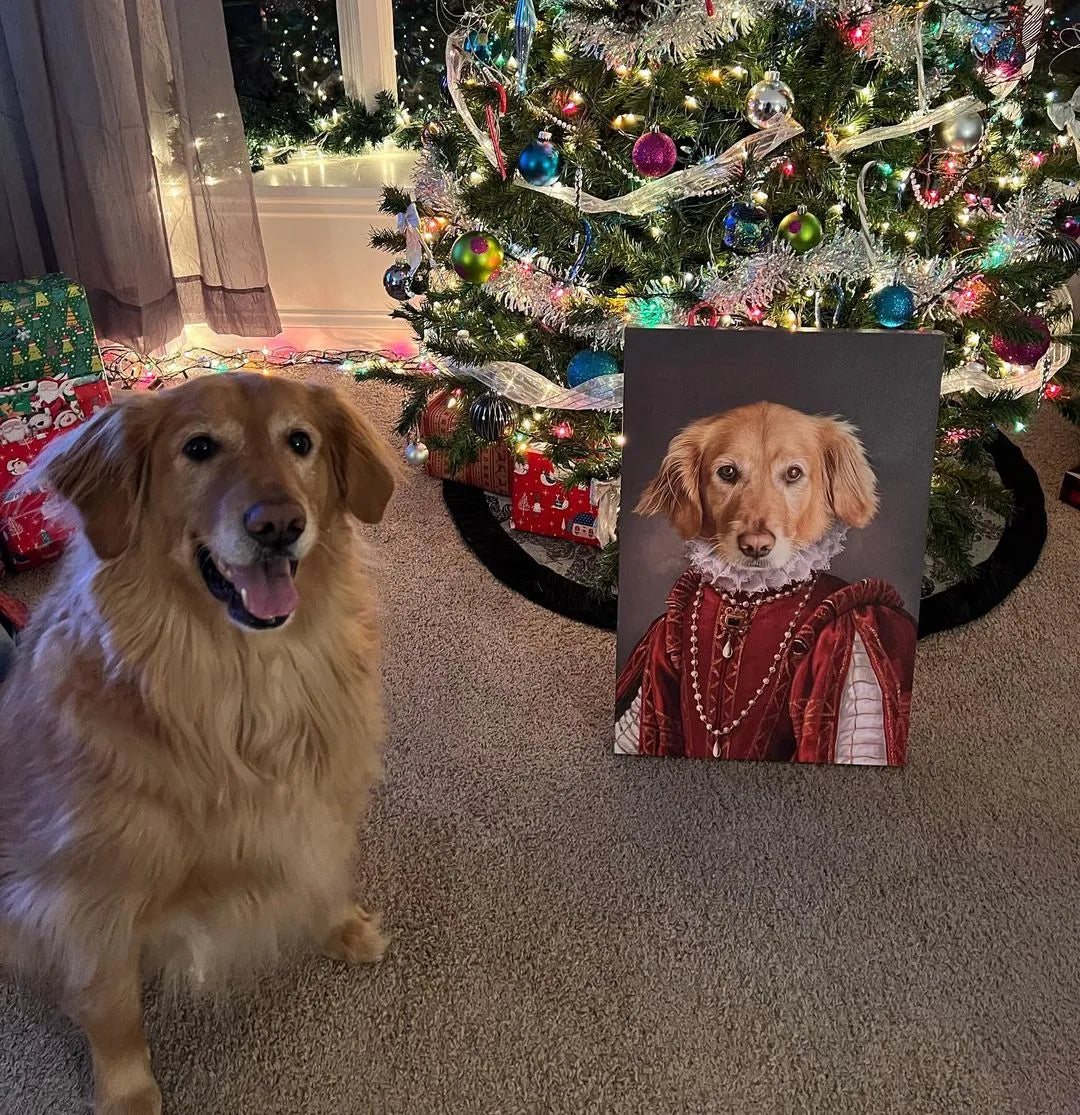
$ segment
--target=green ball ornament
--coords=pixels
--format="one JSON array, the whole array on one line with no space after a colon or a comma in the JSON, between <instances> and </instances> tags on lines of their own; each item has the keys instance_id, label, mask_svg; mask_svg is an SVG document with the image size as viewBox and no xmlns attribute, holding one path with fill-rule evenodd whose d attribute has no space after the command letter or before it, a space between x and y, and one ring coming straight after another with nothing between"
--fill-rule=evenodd
<instances>
[{"instance_id":1,"label":"green ball ornament","mask_svg":"<svg viewBox=\"0 0 1080 1115\"><path fill-rule=\"evenodd\" d=\"M803 211L795 211L783 218L778 226L778 232L796 253L802 254L818 245L823 240L823 228L821 222L814 214Z\"/></svg>"},{"instance_id":2,"label":"green ball ornament","mask_svg":"<svg viewBox=\"0 0 1080 1115\"><path fill-rule=\"evenodd\" d=\"M464 280L481 286L501 267L504 257L504 251L498 240L490 234L479 230L474 230L465 233L458 237L451 249L451 260L454 271Z\"/></svg>"}]
</instances>

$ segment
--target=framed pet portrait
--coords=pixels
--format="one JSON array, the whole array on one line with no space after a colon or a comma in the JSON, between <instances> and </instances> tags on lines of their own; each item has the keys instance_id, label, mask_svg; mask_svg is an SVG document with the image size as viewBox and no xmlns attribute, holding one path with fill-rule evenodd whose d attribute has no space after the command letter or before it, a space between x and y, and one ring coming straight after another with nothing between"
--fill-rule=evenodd
<instances>
[{"instance_id":1,"label":"framed pet portrait","mask_svg":"<svg viewBox=\"0 0 1080 1115\"><path fill-rule=\"evenodd\" d=\"M922 570L944 343L940 334L756 329L661 328L628 330L625 354L624 421L615 750L625 754L898 766L905 763Z\"/></svg>"}]
</instances>

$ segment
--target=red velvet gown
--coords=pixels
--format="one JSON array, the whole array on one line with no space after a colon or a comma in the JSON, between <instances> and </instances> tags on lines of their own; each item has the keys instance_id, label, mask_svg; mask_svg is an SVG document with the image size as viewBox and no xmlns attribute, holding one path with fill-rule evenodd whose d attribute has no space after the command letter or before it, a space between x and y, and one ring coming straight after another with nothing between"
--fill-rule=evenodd
<instances>
[{"instance_id":1,"label":"red velvet gown","mask_svg":"<svg viewBox=\"0 0 1080 1115\"><path fill-rule=\"evenodd\" d=\"M742 713L767 675L792 620L799 613L794 633L775 673L749 713L730 734L719 737L720 758L834 762L838 720L856 633L861 639L881 690L886 760L891 766L904 764L917 630L898 593L884 581L867 579L851 584L821 573L807 600L805 586L786 596L758 604L751 594L732 606L706 581L698 614L698 681L705 718L717 729L729 725ZM667 611L651 625L622 671L617 685L616 716L622 716L640 690L639 753L713 758L714 735L707 731L696 708L691 676L691 616L701 575L691 568L679 578L668 597ZM721 650L730 637L731 656L726 658Z\"/></svg>"}]
</instances>

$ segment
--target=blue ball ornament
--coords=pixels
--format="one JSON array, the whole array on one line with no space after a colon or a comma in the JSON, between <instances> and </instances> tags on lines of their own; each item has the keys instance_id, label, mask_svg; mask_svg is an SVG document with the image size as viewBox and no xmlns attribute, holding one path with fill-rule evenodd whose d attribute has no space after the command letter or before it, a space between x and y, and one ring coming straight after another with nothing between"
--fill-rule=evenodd
<instances>
[{"instance_id":1,"label":"blue ball ornament","mask_svg":"<svg viewBox=\"0 0 1080 1115\"><path fill-rule=\"evenodd\" d=\"M577 387L587 381L600 376L619 374L620 368L618 360L608 352L582 349L571 360L567 369L567 380L570 387Z\"/></svg>"},{"instance_id":2,"label":"blue ball ornament","mask_svg":"<svg viewBox=\"0 0 1080 1115\"><path fill-rule=\"evenodd\" d=\"M546 186L551 184L558 178L561 161L560 153L551 140L550 132L541 132L538 138L527 145L521 152L518 159L518 169L527 183L534 186Z\"/></svg>"},{"instance_id":3,"label":"blue ball ornament","mask_svg":"<svg viewBox=\"0 0 1080 1115\"><path fill-rule=\"evenodd\" d=\"M972 35L972 48L980 55L985 55L991 50L1004 33L1002 26L993 22L981 22L976 25Z\"/></svg>"},{"instance_id":4,"label":"blue ball ornament","mask_svg":"<svg viewBox=\"0 0 1080 1115\"><path fill-rule=\"evenodd\" d=\"M728 248L739 253L751 254L765 246L771 238L773 230L766 211L759 207L742 203L735 203L724 218L722 242Z\"/></svg>"},{"instance_id":5,"label":"blue ball ornament","mask_svg":"<svg viewBox=\"0 0 1080 1115\"><path fill-rule=\"evenodd\" d=\"M914 316L916 308L915 296L909 288L899 283L895 283L879 289L873 296L872 303L879 325L890 329L899 328L909 323Z\"/></svg>"}]
</instances>

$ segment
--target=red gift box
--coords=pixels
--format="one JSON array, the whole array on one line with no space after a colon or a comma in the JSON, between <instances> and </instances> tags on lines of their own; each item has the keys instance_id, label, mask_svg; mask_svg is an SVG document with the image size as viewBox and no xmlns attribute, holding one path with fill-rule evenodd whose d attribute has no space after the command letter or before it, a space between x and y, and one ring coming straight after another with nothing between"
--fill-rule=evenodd
<instances>
[{"instance_id":1,"label":"red gift box","mask_svg":"<svg viewBox=\"0 0 1080 1115\"><path fill-rule=\"evenodd\" d=\"M505 444L500 443L484 446L477 460L452 474L447 451L431 448L425 470L430 476L441 479L448 479L501 495L510 495L511 452ZM444 391L435 396L428 404L419 424L420 440L433 435L443 438L451 438L463 416L463 411L448 405L450 392Z\"/></svg>"},{"instance_id":2,"label":"red gift box","mask_svg":"<svg viewBox=\"0 0 1080 1115\"><path fill-rule=\"evenodd\" d=\"M511 496L511 524L517 530L599 546L596 531L598 507L590 502L590 485L578 485L567 491L559 481L553 463L534 449L515 457Z\"/></svg>"},{"instance_id":3,"label":"red gift box","mask_svg":"<svg viewBox=\"0 0 1080 1115\"><path fill-rule=\"evenodd\" d=\"M43 490L17 494L7 493L0 502L0 541L3 545L5 563L11 571L18 572L53 561L60 557L68 540L76 532L73 524L58 517L47 503L48 495Z\"/></svg>"},{"instance_id":4,"label":"red gift box","mask_svg":"<svg viewBox=\"0 0 1080 1115\"><path fill-rule=\"evenodd\" d=\"M73 532L73 525L59 521L47 505L44 491L30 491L14 494L8 491L29 469L44 447L67 430L80 424L112 401L108 385L101 374L74 378L46 378L18 383L0 391L0 518L0 538L5 564L14 571L30 568L57 559Z\"/></svg>"}]
</instances>

